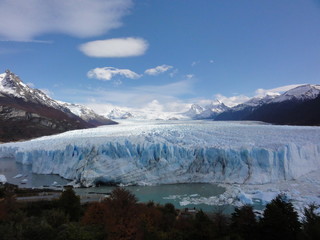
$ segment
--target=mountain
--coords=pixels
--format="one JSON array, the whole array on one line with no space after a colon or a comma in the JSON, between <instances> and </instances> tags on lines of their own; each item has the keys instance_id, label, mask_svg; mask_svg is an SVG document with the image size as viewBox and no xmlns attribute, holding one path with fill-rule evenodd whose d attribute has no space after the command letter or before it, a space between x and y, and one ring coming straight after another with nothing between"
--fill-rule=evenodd
<instances>
[{"instance_id":1,"label":"mountain","mask_svg":"<svg viewBox=\"0 0 320 240\"><path fill-rule=\"evenodd\" d=\"M217 102L212 102L209 104L203 107L197 104L192 104L189 110L183 114L193 119L214 119L217 115L230 109L230 108L218 100L215 101Z\"/></svg>"},{"instance_id":2,"label":"mountain","mask_svg":"<svg viewBox=\"0 0 320 240\"><path fill-rule=\"evenodd\" d=\"M60 101L57 102L71 111L71 112L90 124L95 125L93 126L98 126L111 124L115 124L115 122L103 116L99 115L89 108L78 104L73 104Z\"/></svg>"},{"instance_id":3,"label":"mountain","mask_svg":"<svg viewBox=\"0 0 320 240\"><path fill-rule=\"evenodd\" d=\"M106 116L111 119L125 119L132 118L134 117L132 113L129 112L119 108L115 108L111 110Z\"/></svg>"},{"instance_id":4,"label":"mountain","mask_svg":"<svg viewBox=\"0 0 320 240\"><path fill-rule=\"evenodd\" d=\"M199 105L197 104L192 104L189 110L183 114L191 118L195 118L198 115L202 113L205 109Z\"/></svg>"},{"instance_id":5,"label":"mountain","mask_svg":"<svg viewBox=\"0 0 320 240\"><path fill-rule=\"evenodd\" d=\"M275 124L302 125L320 125L320 85L305 84L289 90L281 95L273 96L267 96L263 98L254 98L229 110L218 115L214 120L251 120L262 121Z\"/></svg>"},{"instance_id":6,"label":"mountain","mask_svg":"<svg viewBox=\"0 0 320 240\"><path fill-rule=\"evenodd\" d=\"M38 89L34 89L23 83L19 77L8 70L0 76L0 142L23 140L37 137L59 133L70 130L88 128L103 124L94 124L87 121L74 114L65 106L54 100Z\"/></svg>"}]
</instances>

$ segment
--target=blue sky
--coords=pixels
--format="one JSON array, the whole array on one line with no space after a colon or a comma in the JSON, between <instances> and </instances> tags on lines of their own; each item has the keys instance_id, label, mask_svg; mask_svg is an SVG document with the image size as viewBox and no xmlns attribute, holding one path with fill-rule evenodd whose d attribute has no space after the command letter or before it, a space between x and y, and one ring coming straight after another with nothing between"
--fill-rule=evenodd
<instances>
[{"instance_id":1,"label":"blue sky","mask_svg":"<svg viewBox=\"0 0 320 240\"><path fill-rule=\"evenodd\" d=\"M259 93L282 86L305 83L320 84L320 1L316 0L145 0L84 0L80 3L76 0L0 0L1 17L0 30L0 63L3 71L8 68L20 76L24 82L29 83L34 87L48 91L53 98L70 102L86 104L103 113L105 104L142 108L153 102L163 105L166 110L179 110L186 103L204 103L218 98L231 105L245 100Z\"/></svg>"}]
</instances>

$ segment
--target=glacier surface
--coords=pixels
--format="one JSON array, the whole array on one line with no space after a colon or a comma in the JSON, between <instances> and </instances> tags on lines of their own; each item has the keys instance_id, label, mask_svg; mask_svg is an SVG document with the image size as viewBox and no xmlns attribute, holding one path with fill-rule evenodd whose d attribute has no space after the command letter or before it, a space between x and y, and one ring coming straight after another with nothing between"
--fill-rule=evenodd
<instances>
[{"instance_id":1,"label":"glacier surface","mask_svg":"<svg viewBox=\"0 0 320 240\"><path fill-rule=\"evenodd\" d=\"M255 184L275 183L285 180L292 180L320 168L320 128L316 127L286 126L267 125L256 122L223 122L201 121L125 121L117 125L102 126L94 129L76 130L52 136L44 137L24 142L0 144L0 157L14 157L19 163L32 165L32 172L42 174L57 174L65 178L73 180L85 186L91 186L101 182L129 184L161 184L193 182Z\"/></svg>"}]
</instances>

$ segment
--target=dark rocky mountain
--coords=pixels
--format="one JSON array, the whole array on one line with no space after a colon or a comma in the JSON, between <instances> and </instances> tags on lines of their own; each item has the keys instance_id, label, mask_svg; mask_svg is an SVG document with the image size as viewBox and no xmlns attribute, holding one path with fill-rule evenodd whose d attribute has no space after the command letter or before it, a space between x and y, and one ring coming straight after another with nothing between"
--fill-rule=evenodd
<instances>
[{"instance_id":1,"label":"dark rocky mountain","mask_svg":"<svg viewBox=\"0 0 320 240\"><path fill-rule=\"evenodd\" d=\"M222 113L215 117L215 120L248 120L261 121L274 124L291 125L320 125L320 85L302 85L292 89L278 96L269 96L259 99L252 99L229 110Z\"/></svg>"},{"instance_id":2,"label":"dark rocky mountain","mask_svg":"<svg viewBox=\"0 0 320 240\"><path fill-rule=\"evenodd\" d=\"M59 133L70 130L95 127L101 125L110 124L114 124L114 122L101 116L95 121L87 121L71 112L67 107L52 99L40 90L31 88L22 82L18 76L8 70L6 72L0 75L0 142L24 140L37 137Z\"/></svg>"}]
</instances>

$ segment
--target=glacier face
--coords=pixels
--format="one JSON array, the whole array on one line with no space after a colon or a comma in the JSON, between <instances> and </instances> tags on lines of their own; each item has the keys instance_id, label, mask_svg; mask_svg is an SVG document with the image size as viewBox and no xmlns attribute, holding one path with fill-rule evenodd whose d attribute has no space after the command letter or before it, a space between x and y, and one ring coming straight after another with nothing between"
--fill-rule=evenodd
<instances>
[{"instance_id":1,"label":"glacier face","mask_svg":"<svg viewBox=\"0 0 320 240\"><path fill-rule=\"evenodd\" d=\"M99 182L110 182L128 184L157 184L191 182L248 183L257 184L274 182L295 179L307 173L320 168L320 128L316 127L281 126L268 125L252 122L173 121L157 121L152 122L134 121L123 122L118 125L104 126L93 129L77 130L23 142L0 144L0 157L13 156L19 162L32 165L33 173L50 174L58 174L65 178L75 180L85 186L91 186Z\"/></svg>"}]
</instances>

